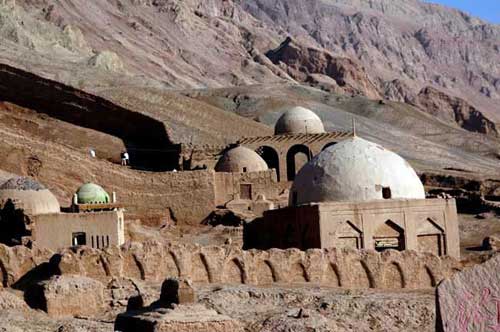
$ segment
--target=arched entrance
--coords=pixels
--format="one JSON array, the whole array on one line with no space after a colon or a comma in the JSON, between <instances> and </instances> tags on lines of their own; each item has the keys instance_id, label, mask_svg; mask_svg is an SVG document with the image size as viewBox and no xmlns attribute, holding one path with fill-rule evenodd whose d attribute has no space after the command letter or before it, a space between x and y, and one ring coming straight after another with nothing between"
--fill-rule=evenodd
<instances>
[{"instance_id":1,"label":"arched entrance","mask_svg":"<svg viewBox=\"0 0 500 332\"><path fill-rule=\"evenodd\" d=\"M293 145L289 150L287 154L287 177L288 181L293 181L296 175L301 168L310 160L312 155L310 150L307 146L303 145Z\"/></svg>"},{"instance_id":2,"label":"arched entrance","mask_svg":"<svg viewBox=\"0 0 500 332\"><path fill-rule=\"evenodd\" d=\"M280 175L279 158L277 151L271 147L267 146L260 146L260 147L256 149L256 151L267 164L269 169L275 169L277 176L277 180L279 183L280 179Z\"/></svg>"},{"instance_id":3,"label":"arched entrance","mask_svg":"<svg viewBox=\"0 0 500 332\"><path fill-rule=\"evenodd\" d=\"M375 250L380 252L388 249L392 249L396 250L401 251L405 250L405 240L404 229L400 226L391 220L387 220L377 228L374 235Z\"/></svg>"}]
</instances>

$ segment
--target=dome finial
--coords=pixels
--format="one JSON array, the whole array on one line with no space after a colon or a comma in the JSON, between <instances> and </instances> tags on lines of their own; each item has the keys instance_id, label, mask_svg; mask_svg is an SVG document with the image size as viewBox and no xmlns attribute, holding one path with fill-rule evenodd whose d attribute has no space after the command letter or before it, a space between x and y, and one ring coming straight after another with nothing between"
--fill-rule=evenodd
<instances>
[{"instance_id":1,"label":"dome finial","mask_svg":"<svg viewBox=\"0 0 500 332\"><path fill-rule=\"evenodd\" d=\"M352 127L353 137L357 137L356 132L356 126L355 117L352 117Z\"/></svg>"}]
</instances>

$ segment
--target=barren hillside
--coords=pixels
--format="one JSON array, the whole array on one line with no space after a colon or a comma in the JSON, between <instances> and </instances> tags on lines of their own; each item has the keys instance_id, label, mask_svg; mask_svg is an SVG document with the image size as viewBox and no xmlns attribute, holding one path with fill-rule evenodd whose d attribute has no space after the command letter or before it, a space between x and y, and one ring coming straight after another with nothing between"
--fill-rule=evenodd
<instances>
[{"instance_id":1,"label":"barren hillside","mask_svg":"<svg viewBox=\"0 0 500 332\"><path fill-rule=\"evenodd\" d=\"M304 7L302 2L269 0L221 1L130 0L112 1L3 0L0 4L0 61L4 63L0 71L0 127L3 145L0 166L3 172L36 176L63 200L67 199L81 182L95 179L124 195L139 183L154 182L155 174L115 168L119 152L125 147L131 151L167 151L173 144L226 145L243 136L267 135L284 107L300 105L313 109L324 121L328 130L350 131L355 117L360 135L383 144L408 159L420 173L447 175L481 183L494 183L500 176L498 165L500 156L498 130L499 27L487 24L456 11L415 1L311 1ZM158 170L169 169L166 160L156 159L153 165L133 165ZM439 185L459 187L465 182L444 179ZM97 149L99 160L90 160L86 155L90 147ZM494 186L485 185L484 191L495 190ZM143 195L145 200L151 194L146 190Z\"/></svg>"},{"instance_id":2,"label":"barren hillside","mask_svg":"<svg viewBox=\"0 0 500 332\"><path fill-rule=\"evenodd\" d=\"M393 100L413 103L425 110L427 105L416 100L421 90L431 86L451 96L463 98L492 125L500 121L500 27L479 20L459 11L415 0L357 0L314 0L306 2L297 0L189 1L163 0L84 1L80 0L57 1L4 0L0 6L0 60L92 92L115 86L129 86L135 88L149 86L172 89L236 86L292 80L317 86L326 86L347 93L360 93L372 98L386 97ZM307 51L281 53L279 57L266 57L290 36L299 48ZM445 104L448 98L440 98Z\"/></svg>"}]
</instances>

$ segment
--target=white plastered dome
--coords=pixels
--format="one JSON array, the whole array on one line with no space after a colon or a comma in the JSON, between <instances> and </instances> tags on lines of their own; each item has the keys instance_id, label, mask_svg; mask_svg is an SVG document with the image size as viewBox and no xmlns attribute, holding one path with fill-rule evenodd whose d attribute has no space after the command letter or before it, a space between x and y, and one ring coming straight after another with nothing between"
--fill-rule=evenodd
<instances>
[{"instance_id":1,"label":"white plastered dome","mask_svg":"<svg viewBox=\"0 0 500 332\"><path fill-rule=\"evenodd\" d=\"M215 169L218 172L230 172L234 173L251 172L255 172L268 170L268 167L265 161L254 151L248 148L241 146L236 147L226 151L216 164Z\"/></svg>"},{"instance_id":2,"label":"white plastered dome","mask_svg":"<svg viewBox=\"0 0 500 332\"><path fill-rule=\"evenodd\" d=\"M35 215L56 213L60 213L60 206L58 200L52 193L52 192L34 180L26 177L16 177L9 180L0 186L0 207L2 207L10 201L14 204L15 208L24 210L24 214Z\"/></svg>"},{"instance_id":3,"label":"white plastered dome","mask_svg":"<svg viewBox=\"0 0 500 332\"><path fill-rule=\"evenodd\" d=\"M379 145L358 137L352 137L327 148L319 154L303 167L297 175L290 192L290 205L297 205L316 202L343 201L355 202L388 199L425 199L425 193L424 188L414 169L403 158Z\"/></svg>"},{"instance_id":4,"label":"white plastered dome","mask_svg":"<svg viewBox=\"0 0 500 332\"><path fill-rule=\"evenodd\" d=\"M275 125L275 135L286 134L300 134L298 133L311 134L324 133L325 131L322 121L315 113L308 109L301 107L295 107L282 114L278 120Z\"/></svg>"}]
</instances>

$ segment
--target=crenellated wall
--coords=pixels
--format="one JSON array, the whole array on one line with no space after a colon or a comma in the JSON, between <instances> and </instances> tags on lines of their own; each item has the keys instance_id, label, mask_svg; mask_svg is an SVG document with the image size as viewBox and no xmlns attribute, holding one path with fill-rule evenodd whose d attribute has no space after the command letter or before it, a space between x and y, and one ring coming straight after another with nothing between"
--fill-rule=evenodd
<instances>
[{"instance_id":1,"label":"crenellated wall","mask_svg":"<svg viewBox=\"0 0 500 332\"><path fill-rule=\"evenodd\" d=\"M218 283L263 285L275 282L282 283L299 283L310 282L333 287L356 288L409 288L413 289L433 287L441 280L450 276L462 267L458 261L448 257L442 258L429 254L420 254L408 251L403 252L391 251L382 252L330 249L316 249L305 251L294 249L283 250L273 249L265 251L254 250L246 251L229 246L223 247L215 246L203 247L192 245L166 245L148 242L141 244L135 243L127 247L117 248L101 251L81 247L77 251L67 250L60 253L60 260L56 267L63 274L79 274L107 282L112 276L123 276L155 282L160 282L167 277L187 277L198 283Z\"/></svg>"}]
</instances>

